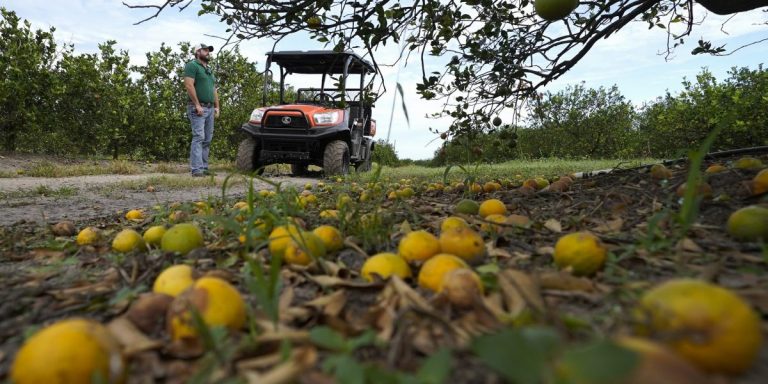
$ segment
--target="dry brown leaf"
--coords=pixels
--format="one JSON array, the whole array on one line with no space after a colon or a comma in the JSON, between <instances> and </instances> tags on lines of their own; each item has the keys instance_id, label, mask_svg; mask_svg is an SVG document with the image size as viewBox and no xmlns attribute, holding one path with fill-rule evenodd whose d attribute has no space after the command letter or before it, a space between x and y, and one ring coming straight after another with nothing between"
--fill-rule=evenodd
<instances>
[{"instance_id":1,"label":"dry brown leaf","mask_svg":"<svg viewBox=\"0 0 768 384\"><path fill-rule=\"evenodd\" d=\"M508 269L501 271L498 275L498 281L509 315L516 317L526 309L530 309L538 313L544 312L545 306L538 283L528 275L520 271Z\"/></svg>"},{"instance_id":2,"label":"dry brown leaf","mask_svg":"<svg viewBox=\"0 0 768 384\"><path fill-rule=\"evenodd\" d=\"M492 241L487 243L486 244L486 250L489 257L498 259L499 258L509 259L514 256L508 251L502 248L496 247Z\"/></svg>"},{"instance_id":3,"label":"dry brown leaf","mask_svg":"<svg viewBox=\"0 0 768 384\"><path fill-rule=\"evenodd\" d=\"M678 250L696 253L702 253L703 249L690 238L687 237L682 239L678 242L676 246Z\"/></svg>"},{"instance_id":4,"label":"dry brown leaf","mask_svg":"<svg viewBox=\"0 0 768 384\"><path fill-rule=\"evenodd\" d=\"M294 382L303 372L314 366L317 360L317 352L315 348L311 347L302 347L294 349L290 359L284 363L278 365L265 373L261 374L251 370L244 372L244 375L248 383L269 384L278 384Z\"/></svg>"},{"instance_id":5,"label":"dry brown leaf","mask_svg":"<svg viewBox=\"0 0 768 384\"><path fill-rule=\"evenodd\" d=\"M555 233L561 233L562 231L562 226L560 222L556 219L553 218L548 220L543 224L545 228L546 228Z\"/></svg>"},{"instance_id":6,"label":"dry brown leaf","mask_svg":"<svg viewBox=\"0 0 768 384\"><path fill-rule=\"evenodd\" d=\"M322 296L312 300L303 304L305 306L314 308L321 312L327 316L337 317L343 309L346 303L346 294L344 290L338 290L330 294Z\"/></svg>"},{"instance_id":7,"label":"dry brown leaf","mask_svg":"<svg viewBox=\"0 0 768 384\"><path fill-rule=\"evenodd\" d=\"M622 228L624 222L622 218L617 218L612 220L601 222L597 227L593 228L593 232L604 233L613 233L620 232Z\"/></svg>"},{"instance_id":8,"label":"dry brown leaf","mask_svg":"<svg viewBox=\"0 0 768 384\"><path fill-rule=\"evenodd\" d=\"M100 280L95 283L85 285L76 287L48 291L48 293L60 300L70 299L74 296L81 295L91 295L113 291L120 279L119 272L114 268L110 268L104 272Z\"/></svg>"},{"instance_id":9,"label":"dry brown leaf","mask_svg":"<svg viewBox=\"0 0 768 384\"><path fill-rule=\"evenodd\" d=\"M124 353L127 357L149 350L160 348L164 344L160 341L151 339L143 333L129 320L126 317L122 316L111 321L106 327L110 332L121 345Z\"/></svg>"},{"instance_id":10,"label":"dry brown leaf","mask_svg":"<svg viewBox=\"0 0 768 384\"><path fill-rule=\"evenodd\" d=\"M536 249L536 253L542 255L546 255L550 256L554 255L554 247L552 246L544 246Z\"/></svg>"},{"instance_id":11,"label":"dry brown leaf","mask_svg":"<svg viewBox=\"0 0 768 384\"><path fill-rule=\"evenodd\" d=\"M597 292L597 287L593 281L587 278L574 276L571 274L564 271L558 271L556 272L548 272L540 273L537 277L541 289L550 290L574 291L591 292Z\"/></svg>"}]
</instances>

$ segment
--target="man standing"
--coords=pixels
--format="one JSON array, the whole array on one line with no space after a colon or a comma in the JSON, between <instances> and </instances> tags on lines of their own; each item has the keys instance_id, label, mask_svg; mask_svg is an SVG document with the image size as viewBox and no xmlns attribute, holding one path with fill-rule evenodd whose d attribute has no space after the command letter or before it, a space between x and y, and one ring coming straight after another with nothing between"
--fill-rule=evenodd
<instances>
[{"instance_id":1,"label":"man standing","mask_svg":"<svg viewBox=\"0 0 768 384\"><path fill-rule=\"evenodd\" d=\"M214 117L218 118L220 112L218 94L215 85L215 79L208 65L213 47L205 44L198 44L192 49L196 58L186 64L184 70L184 85L189 97L187 108L187 114L191 123L192 137L190 152L190 168L193 178L211 174L208 167L209 150L214 128Z\"/></svg>"}]
</instances>

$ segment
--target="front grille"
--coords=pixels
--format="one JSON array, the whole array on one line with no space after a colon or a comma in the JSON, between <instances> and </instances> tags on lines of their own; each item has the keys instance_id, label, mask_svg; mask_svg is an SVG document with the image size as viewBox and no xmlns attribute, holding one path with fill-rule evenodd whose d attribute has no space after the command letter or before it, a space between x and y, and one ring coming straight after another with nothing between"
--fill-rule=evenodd
<instances>
[{"instance_id":1,"label":"front grille","mask_svg":"<svg viewBox=\"0 0 768 384\"><path fill-rule=\"evenodd\" d=\"M307 121L304 117L300 116L290 116L270 114L266 117L265 126L268 127L273 127L296 128L309 128ZM290 122L288 124L282 120L285 118L290 118Z\"/></svg>"}]
</instances>

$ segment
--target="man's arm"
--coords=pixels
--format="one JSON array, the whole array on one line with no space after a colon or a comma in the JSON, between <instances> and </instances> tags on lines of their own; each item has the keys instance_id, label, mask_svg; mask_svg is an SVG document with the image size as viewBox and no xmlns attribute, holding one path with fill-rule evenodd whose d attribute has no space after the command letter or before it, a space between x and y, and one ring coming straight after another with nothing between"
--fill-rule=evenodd
<instances>
[{"instance_id":1,"label":"man's arm","mask_svg":"<svg viewBox=\"0 0 768 384\"><path fill-rule=\"evenodd\" d=\"M215 113L215 117L218 118L220 113L220 108L218 92L217 88L215 88L214 91L214 101Z\"/></svg>"},{"instance_id":2,"label":"man's arm","mask_svg":"<svg viewBox=\"0 0 768 384\"><path fill-rule=\"evenodd\" d=\"M184 85L188 94L194 105L198 115L202 115L202 108L198 99L194 85L194 79L190 77L184 77Z\"/></svg>"}]
</instances>

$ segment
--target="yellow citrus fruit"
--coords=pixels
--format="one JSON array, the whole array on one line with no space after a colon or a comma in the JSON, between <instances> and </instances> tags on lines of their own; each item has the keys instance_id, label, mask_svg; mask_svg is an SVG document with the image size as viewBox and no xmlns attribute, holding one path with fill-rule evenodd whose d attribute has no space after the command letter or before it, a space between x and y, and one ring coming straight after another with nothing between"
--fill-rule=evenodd
<instances>
[{"instance_id":1,"label":"yellow citrus fruit","mask_svg":"<svg viewBox=\"0 0 768 384\"><path fill-rule=\"evenodd\" d=\"M734 167L738 169L758 169L763 167L763 164L761 160L750 156L745 156L738 159L734 162Z\"/></svg>"},{"instance_id":2,"label":"yellow citrus fruit","mask_svg":"<svg viewBox=\"0 0 768 384\"><path fill-rule=\"evenodd\" d=\"M539 17L548 21L555 21L566 17L578 7L578 0L535 0L534 8Z\"/></svg>"},{"instance_id":3,"label":"yellow citrus fruit","mask_svg":"<svg viewBox=\"0 0 768 384\"><path fill-rule=\"evenodd\" d=\"M245 201L238 201L233 205L233 209L240 210L247 210L248 208L248 203Z\"/></svg>"},{"instance_id":4,"label":"yellow citrus fruit","mask_svg":"<svg viewBox=\"0 0 768 384\"><path fill-rule=\"evenodd\" d=\"M139 233L132 229L124 229L117 234L113 240L112 245L112 249L118 252L125 253L144 248L145 245L142 237Z\"/></svg>"},{"instance_id":5,"label":"yellow citrus fruit","mask_svg":"<svg viewBox=\"0 0 768 384\"><path fill-rule=\"evenodd\" d=\"M344 193L341 193L337 199L337 203L336 208L339 210L341 210L348 206L352 202L352 198L348 195Z\"/></svg>"},{"instance_id":6,"label":"yellow citrus fruit","mask_svg":"<svg viewBox=\"0 0 768 384\"><path fill-rule=\"evenodd\" d=\"M314 229L312 232L319 237L323 242L327 252L334 252L339 250L343 248L343 244L344 240L340 231L336 228L332 226L328 225L323 225Z\"/></svg>"},{"instance_id":7,"label":"yellow citrus fruit","mask_svg":"<svg viewBox=\"0 0 768 384\"><path fill-rule=\"evenodd\" d=\"M470 186L469 190L474 194L477 194L483 191L483 187L478 183L472 183Z\"/></svg>"},{"instance_id":8,"label":"yellow citrus fruit","mask_svg":"<svg viewBox=\"0 0 768 384\"><path fill-rule=\"evenodd\" d=\"M662 164L654 164L650 169L650 174L653 179L661 180L668 179L672 177L672 173L667 167Z\"/></svg>"},{"instance_id":9,"label":"yellow citrus fruit","mask_svg":"<svg viewBox=\"0 0 768 384\"><path fill-rule=\"evenodd\" d=\"M374 281L374 274L379 275L383 280L393 275L403 278L411 277L411 270L406 261L399 255L392 253L379 253L367 259L361 269L361 276L366 280L372 282Z\"/></svg>"},{"instance_id":10,"label":"yellow citrus fruit","mask_svg":"<svg viewBox=\"0 0 768 384\"><path fill-rule=\"evenodd\" d=\"M703 198L708 199L712 197L713 193L711 186L707 183L702 181L699 185L695 193L695 196L700 196ZM684 197L687 189L687 183L683 183L677 188L676 193L679 197Z\"/></svg>"},{"instance_id":11,"label":"yellow citrus fruit","mask_svg":"<svg viewBox=\"0 0 768 384\"><path fill-rule=\"evenodd\" d=\"M287 263L301 265L309 265L315 260L324 257L326 254L326 250L322 239L317 235L312 232L301 232L297 238L291 240L287 245L284 252L284 258Z\"/></svg>"},{"instance_id":12,"label":"yellow citrus fruit","mask_svg":"<svg viewBox=\"0 0 768 384\"><path fill-rule=\"evenodd\" d=\"M322 210L319 215L321 218L330 219L338 219L339 211L337 210Z\"/></svg>"},{"instance_id":13,"label":"yellow citrus fruit","mask_svg":"<svg viewBox=\"0 0 768 384\"><path fill-rule=\"evenodd\" d=\"M402 189L397 191L396 193L398 197L406 199L414 196L415 192L414 191L411 187L406 187Z\"/></svg>"},{"instance_id":14,"label":"yellow citrus fruit","mask_svg":"<svg viewBox=\"0 0 768 384\"><path fill-rule=\"evenodd\" d=\"M705 171L705 173L710 174L720 173L726 171L727 169L726 167L720 164L713 164L708 167Z\"/></svg>"},{"instance_id":15,"label":"yellow citrus fruit","mask_svg":"<svg viewBox=\"0 0 768 384\"><path fill-rule=\"evenodd\" d=\"M538 178L535 178L536 185L536 189L539 190L543 189L550 185L549 180L545 179L547 178L540 177L536 177Z\"/></svg>"},{"instance_id":16,"label":"yellow citrus fruit","mask_svg":"<svg viewBox=\"0 0 768 384\"><path fill-rule=\"evenodd\" d=\"M156 225L158 226L153 226L149 228L144 232L143 237L145 243L150 244L155 246L159 246L162 238L166 231L165 226L161 225Z\"/></svg>"},{"instance_id":17,"label":"yellow citrus fruit","mask_svg":"<svg viewBox=\"0 0 768 384\"><path fill-rule=\"evenodd\" d=\"M142 221L144 218L144 214L142 210L135 209L131 209L133 210L129 210L125 215L125 218L132 221Z\"/></svg>"},{"instance_id":18,"label":"yellow citrus fruit","mask_svg":"<svg viewBox=\"0 0 768 384\"><path fill-rule=\"evenodd\" d=\"M183 255L185 255L194 249L199 248L204 246L203 234L199 227L192 223L181 223L173 226L164 233L161 239L161 249L166 252L177 252Z\"/></svg>"},{"instance_id":19,"label":"yellow citrus fruit","mask_svg":"<svg viewBox=\"0 0 768 384\"><path fill-rule=\"evenodd\" d=\"M269 236L269 245L268 245L270 253L274 256L284 256L286 248L293 238L297 238L300 233L300 229L294 225L284 225L273 228Z\"/></svg>"},{"instance_id":20,"label":"yellow citrus fruit","mask_svg":"<svg viewBox=\"0 0 768 384\"><path fill-rule=\"evenodd\" d=\"M436 254L440 252L440 245L438 239L430 233L423 230L417 230L409 233L401 239L398 248L398 252L405 260L410 262L417 261L422 261L428 259Z\"/></svg>"},{"instance_id":21,"label":"yellow citrus fruit","mask_svg":"<svg viewBox=\"0 0 768 384\"><path fill-rule=\"evenodd\" d=\"M732 213L727 220L726 229L731 236L739 240L745 241L768 240L768 209L761 206L747 206Z\"/></svg>"},{"instance_id":22,"label":"yellow citrus fruit","mask_svg":"<svg viewBox=\"0 0 768 384\"><path fill-rule=\"evenodd\" d=\"M623 379L622 383L629 384L665 383L688 384L712 383L704 374L689 362L664 345L644 338L628 336L620 336L615 340L618 345L636 353L639 360L628 376Z\"/></svg>"},{"instance_id":23,"label":"yellow citrus fruit","mask_svg":"<svg viewBox=\"0 0 768 384\"><path fill-rule=\"evenodd\" d=\"M479 210L479 204L472 200L466 199L462 199L454 208L454 212L457 213L471 215L477 214Z\"/></svg>"},{"instance_id":24,"label":"yellow citrus fruit","mask_svg":"<svg viewBox=\"0 0 768 384\"><path fill-rule=\"evenodd\" d=\"M488 233L499 233L503 230L502 226L497 224L506 224L507 220L506 216L499 214L491 214L484 218L487 222L481 223L481 230L482 230Z\"/></svg>"},{"instance_id":25,"label":"yellow citrus fruit","mask_svg":"<svg viewBox=\"0 0 768 384\"><path fill-rule=\"evenodd\" d=\"M193 308L197 311L206 325L210 327L218 326L225 327L231 330L238 330L244 325L246 317L245 305L242 297L236 288L223 279L212 277L204 277L199 279L187 290L175 298L170 307L167 317L168 330L173 340L190 339L195 339L197 334L191 310Z\"/></svg>"},{"instance_id":26,"label":"yellow citrus fruit","mask_svg":"<svg viewBox=\"0 0 768 384\"><path fill-rule=\"evenodd\" d=\"M99 382L110 383L123 381L125 368L119 345L104 326L94 321L80 318L74 318L59 321L40 330L27 340L19 350L11 368L10 378L15 384L46 383L91 383L95 378Z\"/></svg>"},{"instance_id":27,"label":"yellow citrus fruit","mask_svg":"<svg viewBox=\"0 0 768 384\"><path fill-rule=\"evenodd\" d=\"M469 267L462 259L454 255L445 253L441 253L436 255L425 262L420 269L418 277L418 284L422 287L439 293L442 290L444 281L448 273L456 269Z\"/></svg>"},{"instance_id":28,"label":"yellow citrus fruit","mask_svg":"<svg viewBox=\"0 0 768 384\"><path fill-rule=\"evenodd\" d=\"M440 248L442 252L457 256L468 262L474 262L482 258L485 254L485 245L482 236L468 227L461 227L452 229L441 233L439 240Z\"/></svg>"},{"instance_id":29,"label":"yellow citrus fruit","mask_svg":"<svg viewBox=\"0 0 768 384\"><path fill-rule=\"evenodd\" d=\"M484 201L480 204L478 212L479 216L485 218L490 215L493 214L505 215L507 213L507 209L503 202L497 199L489 199Z\"/></svg>"},{"instance_id":30,"label":"yellow citrus fruit","mask_svg":"<svg viewBox=\"0 0 768 384\"><path fill-rule=\"evenodd\" d=\"M755 176L752 181L752 191L753 195L759 195L768 192L768 169L764 169Z\"/></svg>"},{"instance_id":31,"label":"yellow citrus fruit","mask_svg":"<svg viewBox=\"0 0 768 384\"><path fill-rule=\"evenodd\" d=\"M480 229L486 232L491 233L501 233L504 227L496 224L507 224L507 217L505 216L494 213L485 217L485 220L490 221L490 223L484 223L480 224Z\"/></svg>"},{"instance_id":32,"label":"yellow citrus fruit","mask_svg":"<svg viewBox=\"0 0 768 384\"><path fill-rule=\"evenodd\" d=\"M453 270L446 274L443 281L441 293L447 298L450 303L459 308L470 308L481 299L484 290L482 282L478 274L470 269L460 268Z\"/></svg>"},{"instance_id":33,"label":"yellow citrus fruit","mask_svg":"<svg viewBox=\"0 0 768 384\"><path fill-rule=\"evenodd\" d=\"M462 218L454 216L450 216L443 220L441 224L441 233L457 228L468 228L469 224Z\"/></svg>"},{"instance_id":34,"label":"yellow citrus fruit","mask_svg":"<svg viewBox=\"0 0 768 384\"><path fill-rule=\"evenodd\" d=\"M155 280L153 287L153 291L156 293L160 293L175 297L177 296L194 284L193 270L190 266L181 264L169 267L162 271Z\"/></svg>"},{"instance_id":35,"label":"yellow citrus fruit","mask_svg":"<svg viewBox=\"0 0 768 384\"><path fill-rule=\"evenodd\" d=\"M497 190L496 183L490 181L483 184L483 190L485 193L489 193L493 192Z\"/></svg>"},{"instance_id":36,"label":"yellow citrus fruit","mask_svg":"<svg viewBox=\"0 0 768 384\"><path fill-rule=\"evenodd\" d=\"M692 279L675 279L664 283L650 290L641 298L635 311L639 334L660 339L675 351L705 371L732 374L742 373L752 365L758 355L762 342L762 335L760 319L750 306L741 298L727 289L704 281Z\"/></svg>"},{"instance_id":37,"label":"yellow citrus fruit","mask_svg":"<svg viewBox=\"0 0 768 384\"><path fill-rule=\"evenodd\" d=\"M258 195L263 198L269 197L271 193L271 191L269 190L263 189L259 191L258 190Z\"/></svg>"},{"instance_id":38,"label":"yellow citrus fruit","mask_svg":"<svg viewBox=\"0 0 768 384\"><path fill-rule=\"evenodd\" d=\"M607 250L603 245L599 238L588 232L574 232L561 237L557 242L555 246L554 257L554 261L559 268L570 268L575 275L590 275L594 273L602 267L605 261L607 254Z\"/></svg>"},{"instance_id":39,"label":"yellow citrus fruit","mask_svg":"<svg viewBox=\"0 0 768 384\"><path fill-rule=\"evenodd\" d=\"M77 238L76 236L76 241L78 245L89 245L93 244L99 240L101 236L100 232L101 231L94 227L86 227L78 233Z\"/></svg>"}]
</instances>

